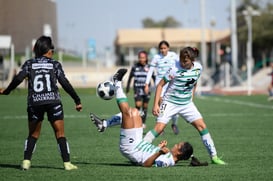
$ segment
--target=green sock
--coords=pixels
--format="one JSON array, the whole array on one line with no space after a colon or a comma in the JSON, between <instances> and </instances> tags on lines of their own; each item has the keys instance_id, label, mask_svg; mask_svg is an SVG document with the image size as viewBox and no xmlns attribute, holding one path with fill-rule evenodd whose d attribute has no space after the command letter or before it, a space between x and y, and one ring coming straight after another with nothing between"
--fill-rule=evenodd
<instances>
[{"instance_id":1,"label":"green sock","mask_svg":"<svg viewBox=\"0 0 273 181\"><path fill-rule=\"evenodd\" d=\"M151 130L147 133L146 134L144 138L143 139L148 142L151 143L152 143L152 142L155 138L159 136L159 134L153 129Z\"/></svg>"}]
</instances>

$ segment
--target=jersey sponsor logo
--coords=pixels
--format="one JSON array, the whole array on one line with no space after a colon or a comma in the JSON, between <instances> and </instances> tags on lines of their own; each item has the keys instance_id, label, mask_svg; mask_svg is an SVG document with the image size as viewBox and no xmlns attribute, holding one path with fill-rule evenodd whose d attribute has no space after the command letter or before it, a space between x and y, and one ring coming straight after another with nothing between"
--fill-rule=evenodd
<instances>
[{"instance_id":1,"label":"jersey sponsor logo","mask_svg":"<svg viewBox=\"0 0 273 181\"><path fill-rule=\"evenodd\" d=\"M32 65L32 69L35 69L33 70L38 69L53 69L53 64L49 63L33 63Z\"/></svg>"},{"instance_id":2,"label":"jersey sponsor logo","mask_svg":"<svg viewBox=\"0 0 273 181\"><path fill-rule=\"evenodd\" d=\"M187 79L187 81L185 85L186 86L188 87L189 86L195 83L196 80L192 78L191 79Z\"/></svg>"},{"instance_id":3,"label":"jersey sponsor logo","mask_svg":"<svg viewBox=\"0 0 273 181\"><path fill-rule=\"evenodd\" d=\"M33 94L32 96L33 102L38 102L52 100L56 100L56 97L54 92L49 92L47 93Z\"/></svg>"}]
</instances>

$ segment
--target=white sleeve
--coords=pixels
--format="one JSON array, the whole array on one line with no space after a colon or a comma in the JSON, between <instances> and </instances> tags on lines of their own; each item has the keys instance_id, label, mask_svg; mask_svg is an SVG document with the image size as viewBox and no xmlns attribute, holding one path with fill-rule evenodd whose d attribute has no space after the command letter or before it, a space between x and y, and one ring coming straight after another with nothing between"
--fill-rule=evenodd
<instances>
[{"instance_id":1,"label":"white sleeve","mask_svg":"<svg viewBox=\"0 0 273 181\"><path fill-rule=\"evenodd\" d=\"M157 167L167 167L174 166L175 164L174 159L173 161L173 156L169 156L172 154L168 153L163 155L162 155L158 157L155 161L154 166Z\"/></svg>"},{"instance_id":2,"label":"white sleeve","mask_svg":"<svg viewBox=\"0 0 273 181\"><path fill-rule=\"evenodd\" d=\"M151 80L152 74L153 76L154 68L156 68L152 66L148 69L150 70L148 71L146 79L145 84L149 84Z\"/></svg>"}]
</instances>

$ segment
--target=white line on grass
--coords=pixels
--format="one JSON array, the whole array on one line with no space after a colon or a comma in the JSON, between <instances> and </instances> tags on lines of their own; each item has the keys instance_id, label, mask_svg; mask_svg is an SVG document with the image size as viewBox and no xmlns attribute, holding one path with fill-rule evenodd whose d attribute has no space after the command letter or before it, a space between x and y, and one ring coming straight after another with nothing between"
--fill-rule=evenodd
<instances>
[{"instance_id":1,"label":"white line on grass","mask_svg":"<svg viewBox=\"0 0 273 181\"><path fill-rule=\"evenodd\" d=\"M27 115L19 115L15 116L13 115L9 115L7 116L3 116L2 115L1 120L3 119L4 120L8 120L17 119L15 120L22 119L27 119ZM80 118L82 118L90 119L89 116L89 115L84 114L86 115L80 114L82 115L69 114L65 114L64 117L64 119ZM105 119L112 117L110 116L114 116L109 114L108 115L106 114L102 114L98 116L101 116L99 117L105 118L107 118ZM45 116L44 120L47 120L47 117Z\"/></svg>"},{"instance_id":2,"label":"white line on grass","mask_svg":"<svg viewBox=\"0 0 273 181\"><path fill-rule=\"evenodd\" d=\"M198 96L199 99L203 99L210 100L217 102L228 103L234 104L241 105L258 108L273 109L273 106L260 104L251 102L240 101L238 100L234 100L222 98L215 98L202 96ZM245 114L237 113L230 114L220 113L213 113L215 114L210 114L210 116L222 117L229 116L238 117L245 116ZM25 115L16 115L18 116L11 115L7 115L9 116L3 116L0 118L4 120L21 119L27 119L27 116ZM63 119L79 118L83 118L90 119L89 116L90 115L83 115L65 114L65 118ZM103 114L98 116L108 119L109 118L114 115L107 114ZM264 114L260 116L268 117L273 115L273 114ZM148 114L148 117L152 117L155 118L152 114ZM253 115L256 113L250 113L248 115ZM46 121L46 118L45 119Z\"/></svg>"},{"instance_id":3,"label":"white line on grass","mask_svg":"<svg viewBox=\"0 0 273 181\"><path fill-rule=\"evenodd\" d=\"M247 106L252 107L258 108L273 109L273 106L260 104L252 102L248 102L236 100L227 99L223 98L217 98L207 97L201 96L197 98L203 99L207 99L217 102L230 103L234 104Z\"/></svg>"},{"instance_id":4,"label":"white line on grass","mask_svg":"<svg viewBox=\"0 0 273 181\"><path fill-rule=\"evenodd\" d=\"M231 113L233 114L225 113L214 113L212 114L206 114L206 116L219 117L227 117L225 116L234 117L244 117L246 116L245 112L244 114L240 113ZM5 116L1 117L1 120L27 120L27 116L23 115L19 115L17 116ZM90 119L89 116L85 115L65 115L65 120L68 119L73 119L84 118L89 120ZM103 115L98 115L102 118L107 119L114 115L106 114L101 114ZM263 117L272 117L273 115L273 113L269 114L265 114L259 116ZM156 119L152 114L148 114L147 117ZM247 115L252 116L250 115L255 115L255 113L248 113ZM45 119L46 120L47 120L46 116Z\"/></svg>"}]
</instances>

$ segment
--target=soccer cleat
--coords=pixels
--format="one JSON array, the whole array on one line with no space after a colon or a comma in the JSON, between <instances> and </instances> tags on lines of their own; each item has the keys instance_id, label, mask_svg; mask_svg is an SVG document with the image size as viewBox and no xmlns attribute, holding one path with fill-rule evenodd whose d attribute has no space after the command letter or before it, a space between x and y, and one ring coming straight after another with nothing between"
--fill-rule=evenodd
<instances>
[{"instance_id":1,"label":"soccer cleat","mask_svg":"<svg viewBox=\"0 0 273 181\"><path fill-rule=\"evenodd\" d=\"M269 96L271 97L268 97L268 101L273 101L273 96Z\"/></svg>"},{"instance_id":2,"label":"soccer cleat","mask_svg":"<svg viewBox=\"0 0 273 181\"><path fill-rule=\"evenodd\" d=\"M100 132L104 132L106 128L106 120L98 118L95 114L91 113L90 112L90 117L92 121L96 126L98 131Z\"/></svg>"},{"instance_id":3,"label":"soccer cleat","mask_svg":"<svg viewBox=\"0 0 273 181\"><path fill-rule=\"evenodd\" d=\"M218 157L217 156L213 156L211 159L211 163L213 164L222 165L226 165L227 163L222 160Z\"/></svg>"},{"instance_id":4,"label":"soccer cleat","mask_svg":"<svg viewBox=\"0 0 273 181\"><path fill-rule=\"evenodd\" d=\"M28 170L29 169L31 165L31 161L29 160L23 160L21 165L21 169L24 170Z\"/></svg>"},{"instance_id":5,"label":"soccer cleat","mask_svg":"<svg viewBox=\"0 0 273 181\"><path fill-rule=\"evenodd\" d=\"M121 81L124 75L126 74L127 70L128 69L122 68L118 70L113 76L113 81L114 83L118 81Z\"/></svg>"},{"instance_id":6,"label":"soccer cleat","mask_svg":"<svg viewBox=\"0 0 273 181\"><path fill-rule=\"evenodd\" d=\"M64 162L64 169L67 170L73 170L78 169L78 167L74 165L70 162Z\"/></svg>"},{"instance_id":7,"label":"soccer cleat","mask_svg":"<svg viewBox=\"0 0 273 181\"><path fill-rule=\"evenodd\" d=\"M179 134L179 130L177 125L176 124L172 124L171 127L175 135L178 135Z\"/></svg>"}]
</instances>

